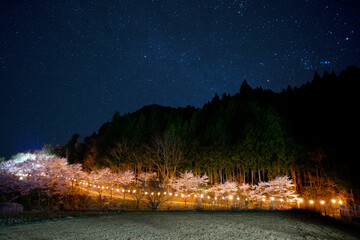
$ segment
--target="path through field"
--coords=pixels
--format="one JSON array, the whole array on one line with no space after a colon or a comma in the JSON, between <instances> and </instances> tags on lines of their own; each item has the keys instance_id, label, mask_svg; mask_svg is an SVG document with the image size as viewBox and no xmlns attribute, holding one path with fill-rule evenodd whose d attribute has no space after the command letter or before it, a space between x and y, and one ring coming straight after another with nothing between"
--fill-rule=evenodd
<instances>
[{"instance_id":1,"label":"path through field","mask_svg":"<svg viewBox=\"0 0 360 240\"><path fill-rule=\"evenodd\" d=\"M360 237L353 232L342 229L333 224L329 224L324 219L317 217L311 218L307 215L290 212L222 212L218 213L202 212L129 212L113 215L83 218L78 218L21 225L10 227L4 227L0 228L0 239L99 239L186 239L264 239L268 240L275 239L359 239Z\"/></svg>"}]
</instances>

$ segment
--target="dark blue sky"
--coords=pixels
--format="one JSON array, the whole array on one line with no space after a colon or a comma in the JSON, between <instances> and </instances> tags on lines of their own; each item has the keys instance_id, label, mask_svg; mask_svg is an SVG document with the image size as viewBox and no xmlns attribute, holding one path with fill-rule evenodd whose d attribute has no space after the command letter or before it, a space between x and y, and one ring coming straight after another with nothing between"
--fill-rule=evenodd
<instances>
[{"instance_id":1,"label":"dark blue sky","mask_svg":"<svg viewBox=\"0 0 360 240\"><path fill-rule=\"evenodd\" d=\"M133 112L143 106L155 103L174 107L190 105L200 107L213 97L214 93L237 93L244 78L253 87L259 86L279 92L288 85L297 86L311 80L315 71L333 70L338 73L349 65L360 66L360 1L331 0L323 1L279 1L198 1L194 0L184 1L167 0L161 1L82 1L78 0L50 1L16 1L0 1L0 156L7 156L18 151L42 147L43 143L66 143L75 132L82 136L90 134L111 118L116 109L121 113Z\"/></svg>"}]
</instances>

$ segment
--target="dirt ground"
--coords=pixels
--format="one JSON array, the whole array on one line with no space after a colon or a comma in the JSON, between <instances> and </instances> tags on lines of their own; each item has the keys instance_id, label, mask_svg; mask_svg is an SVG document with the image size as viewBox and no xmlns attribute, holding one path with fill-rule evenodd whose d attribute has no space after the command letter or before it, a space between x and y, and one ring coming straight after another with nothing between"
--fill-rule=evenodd
<instances>
[{"instance_id":1,"label":"dirt ground","mask_svg":"<svg viewBox=\"0 0 360 240\"><path fill-rule=\"evenodd\" d=\"M358 232L351 231L346 227L340 224L335 224L317 216L287 212L257 212L252 211L248 212L127 212L114 215L102 216L83 218L71 218L63 220L42 222L0 228L0 239L35 239L39 240L52 239L162 239L260 239L264 239L268 240L275 239L360 239L360 236Z\"/></svg>"}]
</instances>

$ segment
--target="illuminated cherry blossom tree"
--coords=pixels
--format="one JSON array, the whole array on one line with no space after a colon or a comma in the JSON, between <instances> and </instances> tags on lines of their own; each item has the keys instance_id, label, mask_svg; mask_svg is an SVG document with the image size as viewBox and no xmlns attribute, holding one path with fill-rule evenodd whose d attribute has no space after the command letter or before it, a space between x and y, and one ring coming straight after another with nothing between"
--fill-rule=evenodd
<instances>
[{"instance_id":1,"label":"illuminated cherry blossom tree","mask_svg":"<svg viewBox=\"0 0 360 240\"><path fill-rule=\"evenodd\" d=\"M207 175L199 176L201 175L195 175L190 171L186 171L183 173L181 173L179 178L174 181L171 187L179 193L183 195L185 202L185 207L186 205L186 199L190 196L188 195L193 194L199 192L201 188L207 185L209 181Z\"/></svg>"}]
</instances>

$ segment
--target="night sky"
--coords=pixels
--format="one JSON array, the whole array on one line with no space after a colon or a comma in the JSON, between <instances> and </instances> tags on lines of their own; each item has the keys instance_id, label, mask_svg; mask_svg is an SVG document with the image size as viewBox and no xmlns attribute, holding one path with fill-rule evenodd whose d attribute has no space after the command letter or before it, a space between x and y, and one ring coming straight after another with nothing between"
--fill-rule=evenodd
<instances>
[{"instance_id":1,"label":"night sky","mask_svg":"<svg viewBox=\"0 0 360 240\"><path fill-rule=\"evenodd\" d=\"M360 2L355 0L301 1L269 1L199 1L195 0L183 1L168 0L160 1L78 1L74 0L54 1L14 1L0 1L0 156L8 157L13 153L30 149L39 149L45 143L66 143L75 132L83 136L89 135L110 119L117 109L121 114L135 111L146 105L157 104L175 107L191 105L200 107L218 93L237 93L244 78L253 87L260 87L278 92L289 85L296 86L311 80L315 71L333 70L338 73L349 65L360 66Z\"/></svg>"}]
</instances>

